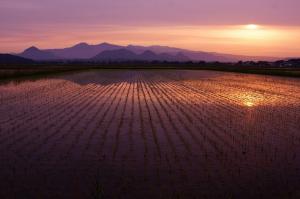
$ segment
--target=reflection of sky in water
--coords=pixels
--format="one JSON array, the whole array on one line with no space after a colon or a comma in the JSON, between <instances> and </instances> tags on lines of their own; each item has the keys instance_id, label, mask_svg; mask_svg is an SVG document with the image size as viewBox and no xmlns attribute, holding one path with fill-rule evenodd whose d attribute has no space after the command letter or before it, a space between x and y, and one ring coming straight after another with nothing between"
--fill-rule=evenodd
<instances>
[{"instance_id":1,"label":"reflection of sky in water","mask_svg":"<svg viewBox=\"0 0 300 199\"><path fill-rule=\"evenodd\" d=\"M267 105L274 105L280 101L279 99L273 96L269 96L262 94L246 91L236 90L235 92L231 93L229 93L229 99L230 99L236 103L238 105L244 106L247 107L253 107Z\"/></svg>"},{"instance_id":2,"label":"reflection of sky in water","mask_svg":"<svg viewBox=\"0 0 300 199\"><path fill-rule=\"evenodd\" d=\"M255 105L253 102L249 101L245 101L245 103L244 104L249 107L251 107Z\"/></svg>"},{"instance_id":3,"label":"reflection of sky in water","mask_svg":"<svg viewBox=\"0 0 300 199\"><path fill-rule=\"evenodd\" d=\"M267 92L263 93L260 93L252 91L248 91L236 89L235 91L230 91L232 92L227 93L227 95L230 101L234 102L234 104L235 104L246 107L270 106L300 105L299 104L299 100L298 102L295 98L290 97L290 98L280 95L276 94L271 94Z\"/></svg>"},{"instance_id":4,"label":"reflection of sky in water","mask_svg":"<svg viewBox=\"0 0 300 199\"><path fill-rule=\"evenodd\" d=\"M172 82L178 77L182 78L186 81L183 84L197 88L196 90L189 90L189 88L183 87L181 88L190 92L187 93L179 93L184 97L190 99L195 99L197 104L213 104L224 100L224 103L228 103L239 106L252 108L260 106L271 106L300 105L300 84L298 79L289 78L269 77L259 76L206 71L180 71L180 73L167 71L160 71L159 73L155 72L142 78L148 79L155 78L158 74L158 78L156 82L158 86L163 87L165 83ZM17 95L26 92L45 87L46 88L56 84L68 84L68 86L77 87L82 87L91 85L98 86L132 81L132 71L93 71L63 76L55 78L48 78L37 80L21 82L11 82L0 86L0 97L6 97L10 95ZM196 100L199 94L199 92L209 98L209 100ZM139 78L138 72L135 77L135 78Z\"/></svg>"},{"instance_id":5,"label":"reflection of sky in water","mask_svg":"<svg viewBox=\"0 0 300 199\"><path fill-rule=\"evenodd\" d=\"M244 92L246 93L241 92L240 94L238 92L239 97L238 95L239 102L240 100L242 104L247 107L252 107L264 104L267 101L265 96L256 94L253 94L249 92Z\"/></svg>"},{"instance_id":6,"label":"reflection of sky in water","mask_svg":"<svg viewBox=\"0 0 300 199\"><path fill-rule=\"evenodd\" d=\"M298 79L288 78L284 78L268 76L266 77L262 76L250 75L245 78L245 75L234 74L232 75L226 75L219 77L213 78L209 78L208 81L203 81L197 85L202 88L207 94L209 93L216 98L216 101L223 101L223 103L229 103L231 104L250 108L262 106L300 106L300 85Z\"/></svg>"}]
</instances>

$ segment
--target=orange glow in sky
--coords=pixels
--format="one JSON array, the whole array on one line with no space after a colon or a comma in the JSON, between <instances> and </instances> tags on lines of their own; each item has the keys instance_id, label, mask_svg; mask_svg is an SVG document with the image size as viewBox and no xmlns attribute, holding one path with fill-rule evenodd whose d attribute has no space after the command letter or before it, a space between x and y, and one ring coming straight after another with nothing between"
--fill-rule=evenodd
<instances>
[{"instance_id":1,"label":"orange glow in sky","mask_svg":"<svg viewBox=\"0 0 300 199\"><path fill-rule=\"evenodd\" d=\"M126 0L119 1L113 0L53 0L49 1L33 0L0 0L0 53L20 52L33 45L41 49L69 47L82 42L97 44L104 42L126 45L163 45L200 51L215 52L239 55L251 55L285 57L300 57L300 13L299 15L300 0L253 0L249 1L235 0Z\"/></svg>"},{"instance_id":2,"label":"orange glow in sky","mask_svg":"<svg viewBox=\"0 0 300 199\"><path fill-rule=\"evenodd\" d=\"M219 25L213 26L209 25L195 26L135 26L101 25L101 26L64 25L52 27L48 26L26 32L19 35L8 35L0 37L1 44L0 49L1 52L18 52L30 46L34 45L40 48L56 48L72 46L80 42L87 42L91 44L96 44L104 42L125 45L131 44L138 45L166 45L176 47L202 51L226 53L232 54L289 57L300 56L300 26L272 26L256 24L245 24L243 25Z\"/></svg>"}]
</instances>

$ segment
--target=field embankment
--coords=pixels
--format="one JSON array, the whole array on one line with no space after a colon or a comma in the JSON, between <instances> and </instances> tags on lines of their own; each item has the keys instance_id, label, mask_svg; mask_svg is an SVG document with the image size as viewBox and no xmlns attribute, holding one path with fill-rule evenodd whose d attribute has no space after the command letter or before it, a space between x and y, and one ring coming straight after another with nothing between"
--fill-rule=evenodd
<instances>
[{"instance_id":1,"label":"field embankment","mask_svg":"<svg viewBox=\"0 0 300 199\"><path fill-rule=\"evenodd\" d=\"M116 69L120 70L125 69L163 69L186 70L205 70L224 71L242 73L256 74L269 75L279 76L294 77L300 77L300 67L276 67L254 66L244 66L228 64L220 63L208 63L204 64L194 63L172 63L164 62L166 63L153 62L149 63L145 62L127 62L121 63L117 62L113 63L104 63L100 64L96 63L88 63L84 64L80 62L76 62L72 63L44 63L24 65L16 65L0 66L0 79L7 79L27 77L34 76L41 76L54 74L66 72L79 71L94 69Z\"/></svg>"}]
</instances>

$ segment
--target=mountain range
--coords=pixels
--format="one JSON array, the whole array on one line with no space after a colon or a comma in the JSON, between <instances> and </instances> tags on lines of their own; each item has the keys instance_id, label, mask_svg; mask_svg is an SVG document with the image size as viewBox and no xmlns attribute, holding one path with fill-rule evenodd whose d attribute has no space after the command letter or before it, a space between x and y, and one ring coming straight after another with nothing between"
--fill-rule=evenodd
<instances>
[{"instance_id":1,"label":"mountain range","mask_svg":"<svg viewBox=\"0 0 300 199\"><path fill-rule=\"evenodd\" d=\"M31 47L25 50L21 53L16 55L37 61L54 60L73 60L110 61L140 60L143 61L180 61L178 62L187 61L202 61L211 62L215 61L224 62L251 61L272 61L277 60L280 58L271 57L249 56L225 54L212 52L195 51L165 46L138 46L132 45L124 46L111 44L107 43L103 43L95 45L90 45L86 43L80 43L71 47L58 49L39 49L36 47Z\"/></svg>"},{"instance_id":2,"label":"mountain range","mask_svg":"<svg viewBox=\"0 0 300 199\"><path fill-rule=\"evenodd\" d=\"M8 54L0 54L0 65L11 64L33 64L34 62L33 60L24 58L22 57L17 56Z\"/></svg>"}]
</instances>

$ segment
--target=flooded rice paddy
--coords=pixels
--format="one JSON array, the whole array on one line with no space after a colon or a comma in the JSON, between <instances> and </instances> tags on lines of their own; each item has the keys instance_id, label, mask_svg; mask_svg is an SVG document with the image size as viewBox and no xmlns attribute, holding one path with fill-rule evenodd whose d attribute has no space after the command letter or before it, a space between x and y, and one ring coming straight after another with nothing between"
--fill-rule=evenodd
<instances>
[{"instance_id":1,"label":"flooded rice paddy","mask_svg":"<svg viewBox=\"0 0 300 199\"><path fill-rule=\"evenodd\" d=\"M11 82L0 85L0 198L162 198L300 198L300 79L206 71L156 70L102 71L98 70L29 81Z\"/></svg>"}]
</instances>

